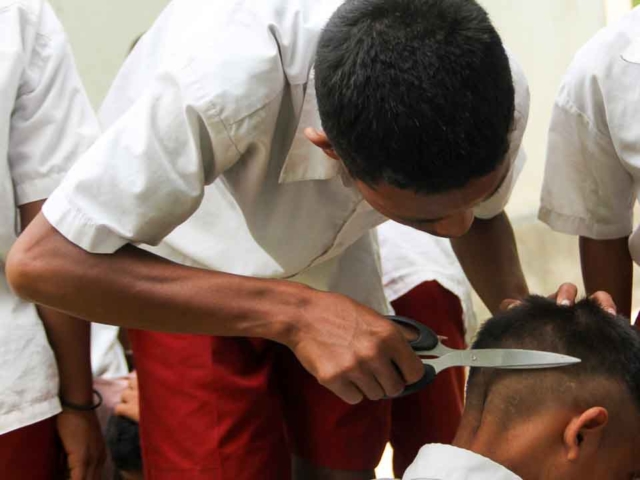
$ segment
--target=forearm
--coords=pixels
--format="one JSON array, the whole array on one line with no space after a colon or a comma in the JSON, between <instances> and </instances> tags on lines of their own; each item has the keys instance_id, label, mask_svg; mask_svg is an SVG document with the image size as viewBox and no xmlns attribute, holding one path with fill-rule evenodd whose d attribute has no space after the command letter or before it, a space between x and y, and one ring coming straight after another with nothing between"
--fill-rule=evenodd
<instances>
[{"instance_id":1,"label":"forearm","mask_svg":"<svg viewBox=\"0 0 640 480\"><path fill-rule=\"evenodd\" d=\"M311 289L290 282L250 278L182 266L128 245L112 255L99 255L87 253L64 238L40 214L10 252L7 264L7 275L15 290L27 299L88 320L134 328L183 333L196 333L226 336L260 337L278 340L288 336L293 324L292 319L303 311Z\"/></svg>"},{"instance_id":2,"label":"forearm","mask_svg":"<svg viewBox=\"0 0 640 480\"><path fill-rule=\"evenodd\" d=\"M92 373L90 359L90 324L82 320L76 319L50 309L38 306L38 311L44 325L49 342L55 354L60 380L60 394L62 398L71 403L82 405L93 405Z\"/></svg>"},{"instance_id":3,"label":"forearm","mask_svg":"<svg viewBox=\"0 0 640 480\"><path fill-rule=\"evenodd\" d=\"M43 324L50 344L54 353L58 367L60 383L60 394L66 400L72 403L83 405L89 405L93 403L92 376L90 358L90 324L50 309L38 306L38 312ZM40 212L43 200L20 206L20 218L23 229L27 227Z\"/></svg>"},{"instance_id":4,"label":"forearm","mask_svg":"<svg viewBox=\"0 0 640 480\"><path fill-rule=\"evenodd\" d=\"M628 237L610 240L596 240L580 237L580 255L583 278L587 294L590 295L598 291L605 291L611 295L617 307L617 312L629 318L631 314L633 271L633 264L628 247Z\"/></svg>"},{"instance_id":5,"label":"forearm","mask_svg":"<svg viewBox=\"0 0 640 480\"><path fill-rule=\"evenodd\" d=\"M476 219L469 232L462 237L450 241L467 277L474 288L489 310L493 313L497 312L503 300L508 299L518 299L528 295L528 288L522 271L514 234L508 216L504 212L490 220L482 220Z\"/></svg>"}]
</instances>

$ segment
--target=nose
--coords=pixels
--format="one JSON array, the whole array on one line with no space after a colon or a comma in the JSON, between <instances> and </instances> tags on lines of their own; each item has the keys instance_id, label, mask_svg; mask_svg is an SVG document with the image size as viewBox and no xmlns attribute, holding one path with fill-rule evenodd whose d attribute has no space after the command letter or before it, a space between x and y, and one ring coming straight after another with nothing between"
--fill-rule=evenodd
<instances>
[{"instance_id":1,"label":"nose","mask_svg":"<svg viewBox=\"0 0 640 480\"><path fill-rule=\"evenodd\" d=\"M463 212L454 214L443 219L437 222L434 226L432 234L442 237L449 238L454 238L462 236L468 232L474 220L474 213L471 209Z\"/></svg>"}]
</instances>

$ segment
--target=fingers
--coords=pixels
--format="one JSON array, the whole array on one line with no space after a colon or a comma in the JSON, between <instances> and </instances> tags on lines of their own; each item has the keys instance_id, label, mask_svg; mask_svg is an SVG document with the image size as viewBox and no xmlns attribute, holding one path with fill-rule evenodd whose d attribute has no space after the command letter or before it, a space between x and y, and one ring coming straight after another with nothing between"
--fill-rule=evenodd
<instances>
[{"instance_id":1,"label":"fingers","mask_svg":"<svg viewBox=\"0 0 640 480\"><path fill-rule=\"evenodd\" d=\"M355 405L359 403L363 400L364 396L362 392L350 381L343 381L332 384L321 382L321 384L333 392L345 402L351 405Z\"/></svg>"},{"instance_id":2,"label":"fingers","mask_svg":"<svg viewBox=\"0 0 640 480\"><path fill-rule=\"evenodd\" d=\"M395 397L403 392L407 383L414 383L420 379L424 373L424 369L420 360L402 337L395 332L399 339L398 345L394 345L399 352L392 350L393 354L388 353L389 347L382 344L382 351L375 350L379 353L362 354L353 358L351 366L347 371L334 370L327 378L320 375L318 379L322 385L330 389L344 401L350 404L357 404L365 398L375 401L380 400L386 397L390 398Z\"/></svg>"},{"instance_id":3,"label":"fingers","mask_svg":"<svg viewBox=\"0 0 640 480\"><path fill-rule=\"evenodd\" d=\"M578 294L578 289L576 285L569 283L563 283L555 294L549 297L554 298L559 305L568 306L574 305ZM617 315L617 307L611 295L603 291L599 291L591 295L590 298L595 301L607 312L613 315Z\"/></svg>"},{"instance_id":4,"label":"fingers","mask_svg":"<svg viewBox=\"0 0 640 480\"><path fill-rule=\"evenodd\" d=\"M590 298L597 302L606 312L613 315L617 315L617 307L611 295L603 291L599 291L590 296Z\"/></svg>"},{"instance_id":5,"label":"fingers","mask_svg":"<svg viewBox=\"0 0 640 480\"><path fill-rule=\"evenodd\" d=\"M371 364L370 367L371 374L375 379L380 388L382 394L379 398L366 397L375 400L387 397L392 398L398 396L404 391L406 384L400 373L399 369L391 362L376 361Z\"/></svg>"},{"instance_id":6,"label":"fingers","mask_svg":"<svg viewBox=\"0 0 640 480\"><path fill-rule=\"evenodd\" d=\"M404 338L408 341L413 341L417 339L419 335L419 331L417 329L408 327L404 325L399 324L395 324L395 327L399 329L403 335Z\"/></svg>"},{"instance_id":7,"label":"fingers","mask_svg":"<svg viewBox=\"0 0 640 480\"><path fill-rule=\"evenodd\" d=\"M121 396L121 401L124 403L133 403L138 401L138 393L136 390L128 389L124 391L123 392Z\"/></svg>"},{"instance_id":8,"label":"fingers","mask_svg":"<svg viewBox=\"0 0 640 480\"><path fill-rule=\"evenodd\" d=\"M393 351L390 356L393 363L397 368L405 385L415 383L421 379L424 374L424 367L420 359L406 341L402 341Z\"/></svg>"},{"instance_id":9,"label":"fingers","mask_svg":"<svg viewBox=\"0 0 640 480\"><path fill-rule=\"evenodd\" d=\"M86 471L84 467L85 466L74 466L76 467L70 469L69 474L69 476L70 480L85 480L86 476Z\"/></svg>"},{"instance_id":10,"label":"fingers","mask_svg":"<svg viewBox=\"0 0 640 480\"><path fill-rule=\"evenodd\" d=\"M137 374L134 372L130 374L128 378L129 379L129 383L128 388L136 390L138 389L138 383Z\"/></svg>"},{"instance_id":11,"label":"fingers","mask_svg":"<svg viewBox=\"0 0 640 480\"><path fill-rule=\"evenodd\" d=\"M131 403L119 403L114 407L114 411L115 415L125 417L136 422L140 421L139 420L139 409L137 404Z\"/></svg>"},{"instance_id":12,"label":"fingers","mask_svg":"<svg viewBox=\"0 0 640 480\"><path fill-rule=\"evenodd\" d=\"M522 302L520 300L512 299L507 299L502 301L499 307L500 312L501 311L506 311L519 305L521 305Z\"/></svg>"},{"instance_id":13,"label":"fingers","mask_svg":"<svg viewBox=\"0 0 640 480\"><path fill-rule=\"evenodd\" d=\"M577 286L571 283L563 283L559 288L556 293L550 296L551 299L555 299L558 305L569 306L574 305L577 297L578 291Z\"/></svg>"},{"instance_id":14,"label":"fingers","mask_svg":"<svg viewBox=\"0 0 640 480\"><path fill-rule=\"evenodd\" d=\"M128 416L125 414L129 411L129 407L124 403L120 403L115 405L114 410L115 415L120 416Z\"/></svg>"},{"instance_id":15,"label":"fingers","mask_svg":"<svg viewBox=\"0 0 640 480\"><path fill-rule=\"evenodd\" d=\"M371 372L364 372L361 374L353 377L352 381L354 385L361 393L366 398L375 401L379 400L385 397L385 391L374 374Z\"/></svg>"}]
</instances>

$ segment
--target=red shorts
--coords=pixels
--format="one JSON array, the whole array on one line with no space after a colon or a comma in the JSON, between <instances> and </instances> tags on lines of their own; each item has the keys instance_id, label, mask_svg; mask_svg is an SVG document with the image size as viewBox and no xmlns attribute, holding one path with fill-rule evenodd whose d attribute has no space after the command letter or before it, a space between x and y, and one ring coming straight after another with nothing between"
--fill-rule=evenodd
<instances>
[{"instance_id":1,"label":"red shorts","mask_svg":"<svg viewBox=\"0 0 640 480\"><path fill-rule=\"evenodd\" d=\"M62 470L62 451L57 436L55 416L43 421L0 435L0 476L7 480L49 480L61 478Z\"/></svg>"},{"instance_id":2,"label":"red shorts","mask_svg":"<svg viewBox=\"0 0 640 480\"><path fill-rule=\"evenodd\" d=\"M146 480L228 480L288 480L291 476L291 453L315 465L338 470L373 470L379 462L390 433L390 401L364 402L356 406L347 405L308 374L287 347L265 340L169 334L131 330L130 337L134 349L140 392L141 421L140 430ZM397 430L409 436L417 432L415 418L409 428ZM443 411L430 405L426 411ZM437 292L447 292L435 283ZM438 312L430 306L436 317Z\"/></svg>"},{"instance_id":3,"label":"red shorts","mask_svg":"<svg viewBox=\"0 0 640 480\"><path fill-rule=\"evenodd\" d=\"M138 374L141 414L140 432L146 480L227 480L286 480L290 478L291 452L317 465L344 470L365 470L375 468L383 452L388 434L388 402L365 402L355 407L349 406L321 385L300 366L292 353L280 345L266 340L180 335L135 331L130 332Z\"/></svg>"}]
</instances>

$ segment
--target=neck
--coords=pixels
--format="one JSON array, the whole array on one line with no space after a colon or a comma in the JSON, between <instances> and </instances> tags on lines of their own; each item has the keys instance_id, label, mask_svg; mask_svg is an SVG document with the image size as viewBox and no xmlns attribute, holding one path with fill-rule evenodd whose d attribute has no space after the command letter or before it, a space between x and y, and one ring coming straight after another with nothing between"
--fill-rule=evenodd
<instances>
[{"instance_id":1,"label":"neck","mask_svg":"<svg viewBox=\"0 0 640 480\"><path fill-rule=\"evenodd\" d=\"M554 461L553 450L554 445L549 440L562 432L551 432L555 425L543 419L536 418L507 425L499 418L486 413L475 417L465 412L453 445L476 453L499 463L525 480L543 480L547 478L554 478L552 466Z\"/></svg>"}]
</instances>

